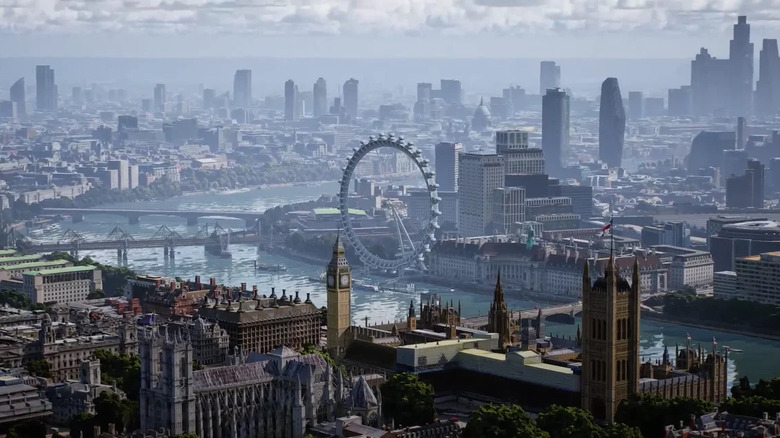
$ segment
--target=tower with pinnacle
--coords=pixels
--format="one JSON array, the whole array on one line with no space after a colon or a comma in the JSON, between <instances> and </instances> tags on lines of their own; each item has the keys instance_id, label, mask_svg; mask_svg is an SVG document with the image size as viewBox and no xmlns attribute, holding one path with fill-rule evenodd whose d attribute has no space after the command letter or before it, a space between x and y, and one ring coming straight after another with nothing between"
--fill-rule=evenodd
<instances>
[{"instance_id":1,"label":"tower with pinnacle","mask_svg":"<svg viewBox=\"0 0 780 438\"><path fill-rule=\"evenodd\" d=\"M499 270L498 274L493 299L488 316L488 331L499 335L498 344L498 348L505 351L512 344L510 322L510 316L504 298L504 294L501 282Z\"/></svg>"},{"instance_id":2,"label":"tower with pinnacle","mask_svg":"<svg viewBox=\"0 0 780 438\"><path fill-rule=\"evenodd\" d=\"M338 235L334 245L331 259L327 267L326 277L327 281L327 348L332 357L338 357L343 354L345 346L345 334L351 323L351 270L347 261L344 248Z\"/></svg>"},{"instance_id":3,"label":"tower with pinnacle","mask_svg":"<svg viewBox=\"0 0 780 438\"><path fill-rule=\"evenodd\" d=\"M612 423L619 403L638 391L640 374L639 359L639 337L640 301L639 266L635 258L631 283L626 279L619 276L612 257L610 257L604 275L591 283L588 263L584 265L582 292L582 381L581 396L582 408L588 410L598 419Z\"/></svg>"}]
</instances>

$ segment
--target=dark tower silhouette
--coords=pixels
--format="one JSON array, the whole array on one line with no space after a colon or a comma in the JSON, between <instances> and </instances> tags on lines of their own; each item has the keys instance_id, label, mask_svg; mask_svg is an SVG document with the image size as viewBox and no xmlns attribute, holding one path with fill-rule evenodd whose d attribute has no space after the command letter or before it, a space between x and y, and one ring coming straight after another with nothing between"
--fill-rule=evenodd
<instances>
[{"instance_id":1,"label":"dark tower silhouette","mask_svg":"<svg viewBox=\"0 0 780 438\"><path fill-rule=\"evenodd\" d=\"M730 42L729 59L731 66L731 78L732 84L731 91L732 95L730 112L734 115L746 116L752 114L752 106L754 66L754 45L750 41L750 26L747 22L746 16L738 16L738 23L733 26L733 38Z\"/></svg>"},{"instance_id":2,"label":"dark tower silhouette","mask_svg":"<svg viewBox=\"0 0 780 438\"><path fill-rule=\"evenodd\" d=\"M512 345L510 325L510 316L504 298L504 294L500 278L500 270L497 276L496 285L494 291L494 295L488 316L488 332L499 334L498 343L499 349L503 350Z\"/></svg>"},{"instance_id":3,"label":"dark tower silhouette","mask_svg":"<svg viewBox=\"0 0 780 438\"><path fill-rule=\"evenodd\" d=\"M618 168L621 166L626 122L626 116L619 86L617 78L608 78L602 83L599 116L599 159L608 164L610 168Z\"/></svg>"},{"instance_id":4,"label":"dark tower silhouette","mask_svg":"<svg viewBox=\"0 0 780 438\"><path fill-rule=\"evenodd\" d=\"M561 170L568 165L570 125L570 99L565 90L556 88L546 90L542 103L542 147L547 173L554 176L560 176Z\"/></svg>"},{"instance_id":5,"label":"dark tower silhouette","mask_svg":"<svg viewBox=\"0 0 780 438\"><path fill-rule=\"evenodd\" d=\"M285 100L284 105L284 113L286 121L293 121L296 119L297 111L298 90L293 80L290 79L285 82L284 97Z\"/></svg>"},{"instance_id":6,"label":"dark tower silhouette","mask_svg":"<svg viewBox=\"0 0 780 438\"><path fill-rule=\"evenodd\" d=\"M233 89L234 107L237 108L246 109L251 106L252 98L252 70L236 70L234 77Z\"/></svg>"},{"instance_id":7,"label":"dark tower silhouette","mask_svg":"<svg viewBox=\"0 0 780 438\"><path fill-rule=\"evenodd\" d=\"M770 117L777 113L780 102L780 56L778 53L778 45L776 39L764 39L760 53L759 68L759 78L756 84L756 110L758 115L764 117Z\"/></svg>"},{"instance_id":8,"label":"dark tower silhouette","mask_svg":"<svg viewBox=\"0 0 780 438\"><path fill-rule=\"evenodd\" d=\"M17 114L20 119L25 119L27 114L26 109L26 105L25 82L24 77L22 77L13 84L10 89L10 100L16 103L17 110Z\"/></svg>"},{"instance_id":9,"label":"dark tower silhouette","mask_svg":"<svg viewBox=\"0 0 780 438\"><path fill-rule=\"evenodd\" d=\"M343 102L345 114L348 119L354 119L358 117L358 91L359 81L353 78L351 78L344 83L342 93L343 91Z\"/></svg>"},{"instance_id":10,"label":"dark tower silhouette","mask_svg":"<svg viewBox=\"0 0 780 438\"><path fill-rule=\"evenodd\" d=\"M323 77L318 78L313 87L313 116L316 117L322 116L328 114L327 89L326 82Z\"/></svg>"},{"instance_id":11,"label":"dark tower silhouette","mask_svg":"<svg viewBox=\"0 0 780 438\"><path fill-rule=\"evenodd\" d=\"M604 276L591 283L588 263L584 264L582 294L583 311L582 318L582 363L581 394L582 408L590 411L598 419L612 423L619 403L638 391L640 374L639 361L640 282L638 260L634 261L631 285L626 279L619 276L612 257L610 257Z\"/></svg>"},{"instance_id":12,"label":"dark tower silhouette","mask_svg":"<svg viewBox=\"0 0 780 438\"><path fill-rule=\"evenodd\" d=\"M36 110L40 111L49 112L57 110L57 90L55 82L55 76L54 71L49 65L40 65L36 67Z\"/></svg>"}]
</instances>

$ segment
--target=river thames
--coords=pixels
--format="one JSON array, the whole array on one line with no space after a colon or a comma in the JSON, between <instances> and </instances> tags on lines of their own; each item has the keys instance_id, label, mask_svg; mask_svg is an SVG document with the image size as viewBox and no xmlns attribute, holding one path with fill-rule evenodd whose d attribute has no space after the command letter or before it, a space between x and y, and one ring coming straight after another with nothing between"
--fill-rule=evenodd
<instances>
[{"instance_id":1,"label":"river thames","mask_svg":"<svg viewBox=\"0 0 780 438\"><path fill-rule=\"evenodd\" d=\"M175 261L164 260L162 247L128 251L127 266L138 272L191 279L198 274L203 280L213 277L220 283L235 285L242 283L258 286L261 293L269 294L271 286L289 293L299 291L303 297L309 292L316 306L324 306L326 302L325 287L308 279L321 275L324 267L261 252L251 245L233 245L231 260L206 255L202 247L177 247ZM673 355L675 344L684 345L687 335L708 350L712 348L712 340L716 337L719 347L727 346L744 351L730 355L729 376L731 380L746 375L752 380L780 376L780 342L753 337L648 320L641 321L641 344L643 356L659 360L666 344ZM237 193L213 193L191 194L163 201L149 201L101 206L144 210L255 211L259 213L276 206L316 199L322 194L333 195L339 190L336 182L324 182L307 186L270 187ZM129 225L126 218L111 215L87 214L81 223L66 221L32 233L30 237L37 241L57 241L69 228L89 239L104 239L117 226L137 238L149 238L163 225L184 236L193 235L204 225L218 223L225 228L242 229L245 222L229 218L203 217L197 226L188 226L183 218L160 216L143 216L139 224ZM352 291L352 319L355 324L375 323L405 319L411 298L417 306L417 298L408 294L391 292L379 293ZM460 302L464 317L486 315L491 299L491 295L467 290L451 290L431 285L417 284L417 288L440 294L444 300ZM81 253L105 264L117 265L116 250ZM546 304L507 295L507 305L515 309L529 309ZM547 323L547 333L574 336L576 326ZM253 264L260 263L287 265L287 271L279 273L255 272Z\"/></svg>"}]
</instances>

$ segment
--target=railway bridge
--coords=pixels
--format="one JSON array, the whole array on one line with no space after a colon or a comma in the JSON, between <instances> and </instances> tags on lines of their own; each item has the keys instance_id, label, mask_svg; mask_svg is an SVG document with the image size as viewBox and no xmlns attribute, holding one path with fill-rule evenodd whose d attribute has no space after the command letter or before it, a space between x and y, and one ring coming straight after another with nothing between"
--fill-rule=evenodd
<instances>
[{"instance_id":1,"label":"railway bridge","mask_svg":"<svg viewBox=\"0 0 780 438\"><path fill-rule=\"evenodd\" d=\"M114 208L92 208L88 209L68 208L42 208L43 214L58 215L69 215L74 223L83 222L86 215L93 214L104 214L122 216L128 218L129 224L138 224L143 216L171 216L185 218L188 226L197 225L199 218L216 216L244 220L246 224L246 228L251 228L255 226L262 214L261 212L231 211L205 210L201 211L183 210L145 210Z\"/></svg>"}]
</instances>

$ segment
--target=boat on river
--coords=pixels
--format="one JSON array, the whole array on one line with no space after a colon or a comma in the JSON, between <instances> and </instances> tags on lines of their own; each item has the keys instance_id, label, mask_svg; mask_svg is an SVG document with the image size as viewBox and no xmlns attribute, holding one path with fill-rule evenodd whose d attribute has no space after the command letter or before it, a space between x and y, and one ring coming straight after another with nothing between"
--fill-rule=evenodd
<instances>
[{"instance_id":1,"label":"boat on river","mask_svg":"<svg viewBox=\"0 0 780 438\"><path fill-rule=\"evenodd\" d=\"M367 283L363 283L357 280L353 280L352 284L352 288L357 291L374 292L380 292L380 288L378 286Z\"/></svg>"},{"instance_id":2,"label":"boat on river","mask_svg":"<svg viewBox=\"0 0 780 438\"><path fill-rule=\"evenodd\" d=\"M285 265L281 264L257 264L255 268L259 271L272 272L283 272L287 271L287 267Z\"/></svg>"}]
</instances>

